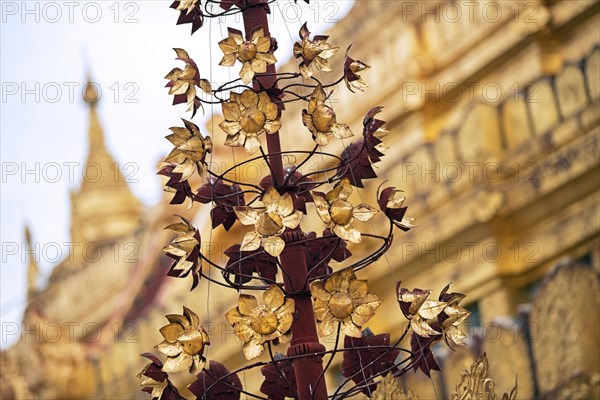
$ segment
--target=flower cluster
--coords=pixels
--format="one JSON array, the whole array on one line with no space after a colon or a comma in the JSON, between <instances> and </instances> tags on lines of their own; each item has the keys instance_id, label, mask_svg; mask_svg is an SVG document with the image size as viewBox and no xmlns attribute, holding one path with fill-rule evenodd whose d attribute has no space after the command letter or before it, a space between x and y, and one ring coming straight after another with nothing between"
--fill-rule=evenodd
<instances>
[{"instance_id":1,"label":"flower cluster","mask_svg":"<svg viewBox=\"0 0 600 400\"><path fill-rule=\"evenodd\" d=\"M202 179L204 179L207 171L206 156L212 152L212 142L210 137L203 137L199 130L198 126L189 121L182 119L185 127L171 127L172 134L166 137L174 146L174 148L167 157L164 162L174 166L172 173L180 174L179 182L188 180L196 170Z\"/></svg>"},{"instance_id":2,"label":"flower cluster","mask_svg":"<svg viewBox=\"0 0 600 400\"><path fill-rule=\"evenodd\" d=\"M183 315L175 314L171 314L166 316L169 323L161 328L160 332L164 339L155 349L168 357L162 368L162 372L174 373L186 370L193 374L198 373L203 366L205 361L203 354L205 346L210 344L208 336L204 329L201 327L198 315L184 306L183 309Z\"/></svg>"},{"instance_id":3,"label":"flower cluster","mask_svg":"<svg viewBox=\"0 0 600 400\"><path fill-rule=\"evenodd\" d=\"M182 222L175 223L170 225L165 228L176 232L178 236L166 247L163 250L169 257L175 260L170 269L168 275L170 276L183 278L187 276L191 273L193 279L192 290L198 285L200 278L200 240L201 240L199 232L187 219L180 217Z\"/></svg>"},{"instance_id":4,"label":"flower cluster","mask_svg":"<svg viewBox=\"0 0 600 400\"><path fill-rule=\"evenodd\" d=\"M298 226L302 218L302 212L294 209L294 203L292 197L287 193L280 195L275 188L271 187L263 196L262 200L265 206L264 210L260 212L251 207L235 207L235 212L238 218L243 225L253 225L255 230L246 234L243 239L241 246L241 251L252 251L257 249L262 245L267 253L275 257L279 256L285 246L285 242L280 236L286 228L294 229Z\"/></svg>"},{"instance_id":5,"label":"flower cluster","mask_svg":"<svg viewBox=\"0 0 600 400\"><path fill-rule=\"evenodd\" d=\"M231 92L229 101L223 103L222 108L224 119L219 126L228 136L224 145L235 147L243 146L250 155L255 153L260 147L260 142L259 135L266 133L272 134L278 132L281 126L281 122L279 118L279 109L271 100L265 90L257 94L253 90L247 89L240 94Z\"/></svg>"},{"instance_id":6,"label":"flower cluster","mask_svg":"<svg viewBox=\"0 0 600 400\"><path fill-rule=\"evenodd\" d=\"M238 59L243 65L239 75L245 84L250 83L256 73L265 73L267 70L267 65L275 64L277 61L273 54L272 42L270 37L265 36L263 28L258 28L253 32L250 40L244 40L243 34L238 30L232 28L228 28L228 37L220 42L219 45L224 55L219 65L226 66L233 66Z\"/></svg>"},{"instance_id":7,"label":"flower cluster","mask_svg":"<svg viewBox=\"0 0 600 400\"><path fill-rule=\"evenodd\" d=\"M173 105L183 103L187 103L187 111L192 111L192 118L201 106L201 101L196 92L196 86L206 93L211 95L212 91L210 83L204 79L200 79L199 71L196 63L191 59L186 51L180 48L173 49L177 55L177 60L182 60L185 64L185 69L174 68L164 77L170 81L166 85L169 89L169 95L174 95Z\"/></svg>"},{"instance_id":8,"label":"flower cluster","mask_svg":"<svg viewBox=\"0 0 600 400\"><path fill-rule=\"evenodd\" d=\"M314 202L316 206L316 210L319 216L325 224L327 228L331 229L337 236L345 240L355 243L361 243L361 233L353 227L352 222L356 219L363 222L370 220L377 212L374 208L366 204L361 204L355 207L349 200L353 190L351 185L348 179L343 179L334 186L334 189L326 194L321 192L316 191L312 192Z\"/></svg>"},{"instance_id":9,"label":"flower cluster","mask_svg":"<svg viewBox=\"0 0 600 400\"><path fill-rule=\"evenodd\" d=\"M308 110L304 109L302 113L302 119L304 124L311 132L316 143L322 146L328 145L331 134L338 139L348 138L354 136L348 125L337 123L337 118L333 109L324 103L328 97L319 83L312 94L308 104Z\"/></svg>"},{"instance_id":10,"label":"flower cluster","mask_svg":"<svg viewBox=\"0 0 600 400\"><path fill-rule=\"evenodd\" d=\"M293 51L294 57L301 60L299 67L301 73L305 79L310 79L314 73L312 67L315 66L319 71L328 72L332 71L329 65L329 60L340 48L327 43L329 36L317 35L311 41L309 32L306 22L301 28L299 33L301 41L294 44Z\"/></svg>"},{"instance_id":11,"label":"flower cluster","mask_svg":"<svg viewBox=\"0 0 600 400\"><path fill-rule=\"evenodd\" d=\"M235 335L244 342L243 353L248 360L258 357L264 350L264 343L268 341L278 342L282 337L286 339L292 324L295 307L293 299L286 299L281 289L276 284L263 292L264 305L258 305L256 297L250 295L240 294L238 305L225 314L227 320L234 328Z\"/></svg>"},{"instance_id":12,"label":"flower cluster","mask_svg":"<svg viewBox=\"0 0 600 400\"><path fill-rule=\"evenodd\" d=\"M352 269L347 269L333 274L325 281L313 281L310 287L312 295L315 299L314 308L315 316L319 323L319 334L324 337L334 333L334 322L341 322L341 330L345 335L353 337L361 337L361 327L373 316L381 301L376 295L369 293L367 281L357 279Z\"/></svg>"}]
</instances>

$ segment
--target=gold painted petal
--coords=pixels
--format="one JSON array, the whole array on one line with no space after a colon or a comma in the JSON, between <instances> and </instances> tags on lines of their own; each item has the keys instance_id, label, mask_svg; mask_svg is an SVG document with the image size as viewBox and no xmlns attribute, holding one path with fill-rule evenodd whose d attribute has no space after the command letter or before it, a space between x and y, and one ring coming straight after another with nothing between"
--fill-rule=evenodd
<instances>
[{"instance_id":1,"label":"gold painted petal","mask_svg":"<svg viewBox=\"0 0 600 400\"><path fill-rule=\"evenodd\" d=\"M255 44L257 44L259 39L263 37L265 37L264 30L261 26L260 28L256 30L252 33L251 40L249 40Z\"/></svg>"},{"instance_id":2,"label":"gold painted petal","mask_svg":"<svg viewBox=\"0 0 600 400\"><path fill-rule=\"evenodd\" d=\"M285 298L283 293L281 289L278 285L273 285L263 293L263 298L265 303L271 310L275 310L282 306L285 302Z\"/></svg>"},{"instance_id":3,"label":"gold painted petal","mask_svg":"<svg viewBox=\"0 0 600 400\"><path fill-rule=\"evenodd\" d=\"M185 81L180 80L176 80L170 89L169 91L169 95L184 94L186 93L189 87L189 83Z\"/></svg>"},{"instance_id":4,"label":"gold painted petal","mask_svg":"<svg viewBox=\"0 0 600 400\"><path fill-rule=\"evenodd\" d=\"M432 328L426 321L420 318L413 318L410 323L412 330L418 335L427 338L435 335L439 335L440 333Z\"/></svg>"},{"instance_id":5,"label":"gold painted petal","mask_svg":"<svg viewBox=\"0 0 600 400\"><path fill-rule=\"evenodd\" d=\"M359 338L362 337L362 333L360 328L356 325L354 324L350 318L346 319L343 323L342 321L341 331L347 336Z\"/></svg>"},{"instance_id":6,"label":"gold painted petal","mask_svg":"<svg viewBox=\"0 0 600 400\"><path fill-rule=\"evenodd\" d=\"M263 246L266 252L274 257L278 257L285 248L285 241L281 238L277 236L270 236L263 240Z\"/></svg>"},{"instance_id":7,"label":"gold painted petal","mask_svg":"<svg viewBox=\"0 0 600 400\"><path fill-rule=\"evenodd\" d=\"M348 229L347 229L343 226L339 225L335 225L333 228L333 233L335 234L342 239L347 241L351 241L351 238ZM356 243L360 243L360 241L358 242L354 242Z\"/></svg>"},{"instance_id":8,"label":"gold painted petal","mask_svg":"<svg viewBox=\"0 0 600 400\"><path fill-rule=\"evenodd\" d=\"M314 61L314 65L315 65L317 69L323 72L332 72L332 70L329 64L328 60L324 59L320 57L317 57Z\"/></svg>"},{"instance_id":9,"label":"gold painted petal","mask_svg":"<svg viewBox=\"0 0 600 400\"><path fill-rule=\"evenodd\" d=\"M261 242L261 238L259 233L255 231L251 231L253 232L249 232L245 235L241 244L240 250L243 251L252 251L257 250L260 246Z\"/></svg>"},{"instance_id":10,"label":"gold painted petal","mask_svg":"<svg viewBox=\"0 0 600 400\"><path fill-rule=\"evenodd\" d=\"M202 338L202 334L196 330L192 330L187 333L183 335L179 338L179 342L183 345L183 351L192 356L201 353L204 347L204 344Z\"/></svg>"},{"instance_id":11,"label":"gold painted petal","mask_svg":"<svg viewBox=\"0 0 600 400\"><path fill-rule=\"evenodd\" d=\"M361 243L362 240L360 231L351 226L350 225L347 229L346 227L349 237L348 241L352 242L353 243Z\"/></svg>"},{"instance_id":12,"label":"gold painted petal","mask_svg":"<svg viewBox=\"0 0 600 400\"><path fill-rule=\"evenodd\" d=\"M234 327L234 332L237 337L244 342L246 342L250 341L254 334L254 332L248 324L244 323L237 323Z\"/></svg>"},{"instance_id":13,"label":"gold painted petal","mask_svg":"<svg viewBox=\"0 0 600 400\"><path fill-rule=\"evenodd\" d=\"M248 317L242 315L239 311L237 307L236 307L228 311L225 315L225 317L229 323L232 326L237 323L245 323L248 321Z\"/></svg>"},{"instance_id":14,"label":"gold painted petal","mask_svg":"<svg viewBox=\"0 0 600 400\"><path fill-rule=\"evenodd\" d=\"M266 108L271 102L270 98L267 92L265 91L261 91L258 95L258 105L257 105L260 111L264 113ZM272 118L266 118L269 119L274 119Z\"/></svg>"},{"instance_id":15,"label":"gold painted petal","mask_svg":"<svg viewBox=\"0 0 600 400\"><path fill-rule=\"evenodd\" d=\"M254 76L254 72L252 68L252 66L250 62L244 62L243 65L242 69L240 71L239 75L242 80L245 84L249 84Z\"/></svg>"},{"instance_id":16,"label":"gold painted petal","mask_svg":"<svg viewBox=\"0 0 600 400\"><path fill-rule=\"evenodd\" d=\"M230 54L225 54L221 60L219 64L221 66L225 66L229 67L234 66L237 58L237 54L236 53L232 53Z\"/></svg>"},{"instance_id":17,"label":"gold painted petal","mask_svg":"<svg viewBox=\"0 0 600 400\"><path fill-rule=\"evenodd\" d=\"M331 216L329 212L329 203L327 202L326 197L323 193L317 192L312 192L312 196L316 209L317 213L322 220L324 222L327 224L331 222Z\"/></svg>"},{"instance_id":18,"label":"gold painted petal","mask_svg":"<svg viewBox=\"0 0 600 400\"><path fill-rule=\"evenodd\" d=\"M258 52L255 57L256 60L260 60L265 62L270 65L274 64L278 61L277 60L274 55L268 52Z\"/></svg>"},{"instance_id":19,"label":"gold painted petal","mask_svg":"<svg viewBox=\"0 0 600 400\"><path fill-rule=\"evenodd\" d=\"M293 229L297 227L300 223L303 217L303 213L301 211L297 210L292 213L292 214L287 216L282 219L282 223L285 227Z\"/></svg>"},{"instance_id":20,"label":"gold painted petal","mask_svg":"<svg viewBox=\"0 0 600 400\"><path fill-rule=\"evenodd\" d=\"M241 129L241 124L237 121L231 121L223 120L219 125L219 126L223 131L229 135L234 135L238 133Z\"/></svg>"},{"instance_id":21,"label":"gold painted petal","mask_svg":"<svg viewBox=\"0 0 600 400\"><path fill-rule=\"evenodd\" d=\"M335 185L333 190L327 193L326 197L329 202L332 202L337 199L344 200L345 202L349 198L353 191L352 187L348 178L344 178Z\"/></svg>"},{"instance_id":22,"label":"gold painted petal","mask_svg":"<svg viewBox=\"0 0 600 400\"><path fill-rule=\"evenodd\" d=\"M258 306L257 300L255 296L243 294L240 294L238 302L238 309L241 315L250 316L252 313Z\"/></svg>"},{"instance_id":23,"label":"gold painted petal","mask_svg":"<svg viewBox=\"0 0 600 400\"><path fill-rule=\"evenodd\" d=\"M245 90L240 96L239 100L242 105L247 108L253 107L257 107L258 105L259 98L258 94L251 90Z\"/></svg>"},{"instance_id":24,"label":"gold painted petal","mask_svg":"<svg viewBox=\"0 0 600 400\"><path fill-rule=\"evenodd\" d=\"M167 342L172 343L177 342L177 338L185 331L181 325L174 323L170 324L166 325L159 329L160 334L164 337Z\"/></svg>"},{"instance_id":25,"label":"gold painted petal","mask_svg":"<svg viewBox=\"0 0 600 400\"><path fill-rule=\"evenodd\" d=\"M236 31L232 30L229 30L228 33L228 37L233 40L235 44L240 45L243 43L244 43L244 39L241 33L241 32Z\"/></svg>"},{"instance_id":26,"label":"gold painted petal","mask_svg":"<svg viewBox=\"0 0 600 400\"><path fill-rule=\"evenodd\" d=\"M329 311L328 304L322 300L318 298L315 301L313 308L315 317L318 321L322 321L326 316Z\"/></svg>"},{"instance_id":27,"label":"gold painted petal","mask_svg":"<svg viewBox=\"0 0 600 400\"><path fill-rule=\"evenodd\" d=\"M300 70L300 72L304 78L305 79L309 79L312 77L313 73L312 69L310 67L303 64L301 64L299 68Z\"/></svg>"},{"instance_id":28,"label":"gold painted petal","mask_svg":"<svg viewBox=\"0 0 600 400\"><path fill-rule=\"evenodd\" d=\"M187 370L192 366L193 362L193 358L189 355L182 351L177 357L168 357L163 365L162 370L164 372L170 373L174 373L181 372Z\"/></svg>"},{"instance_id":29,"label":"gold painted petal","mask_svg":"<svg viewBox=\"0 0 600 400\"><path fill-rule=\"evenodd\" d=\"M438 316L446 307L448 303L437 301L427 299L424 303L419 309L418 313L423 319L427 320L432 319Z\"/></svg>"},{"instance_id":30,"label":"gold painted petal","mask_svg":"<svg viewBox=\"0 0 600 400\"><path fill-rule=\"evenodd\" d=\"M267 62L256 57L257 58L254 58L250 64L251 68L254 73L265 73L267 69Z\"/></svg>"},{"instance_id":31,"label":"gold painted petal","mask_svg":"<svg viewBox=\"0 0 600 400\"><path fill-rule=\"evenodd\" d=\"M332 57L339 49L339 47L335 47L328 45L329 48L324 50L320 52L318 57L322 58L323 59L328 59Z\"/></svg>"},{"instance_id":32,"label":"gold painted petal","mask_svg":"<svg viewBox=\"0 0 600 400\"><path fill-rule=\"evenodd\" d=\"M270 37L263 37L265 36L258 38L258 40L256 44L257 52L262 53L270 52L269 51L271 47L271 41Z\"/></svg>"},{"instance_id":33,"label":"gold painted petal","mask_svg":"<svg viewBox=\"0 0 600 400\"><path fill-rule=\"evenodd\" d=\"M323 281L315 281L311 283L310 288L312 296L313 296L318 299L322 300L326 302L330 300L331 296L332 296L330 292L325 289Z\"/></svg>"},{"instance_id":34,"label":"gold painted petal","mask_svg":"<svg viewBox=\"0 0 600 400\"><path fill-rule=\"evenodd\" d=\"M360 299L359 299L354 303L357 305L366 305L370 307L371 309L375 310L379 307L382 302L382 300L377 296L371 293L368 293L364 298Z\"/></svg>"},{"instance_id":35,"label":"gold painted petal","mask_svg":"<svg viewBox=\"0 0 600 400\"><path fill-rule=\"evenodd\" d=\"M241 120L242 114L239 105L235 102L226 102L222 104L222 110L224 117L227 121L235 121L239 122L240 118Z\"/></svg>"},{"instance_id":36,"label":"gold painted petal","mask_svg":"<svg viewBox=\"0 0 600 400\"><path fill-rule=\"evenodd\" d=\"M224 144L227 146L235 147L239 147L243 145L242 144L240 141L240 136L239 134L235 134L237 135L228 136L225 141Z\"/></svg>"},{"instance_id":37,"label":"gold painted petal","mask_svg":"<svg viewBox=\"0 0 600 400\"><path fill-rule=\"evenodd\" d=\"M366 305L358 305L353 311L351 316L352 320L355 324L359 326L363 326L367 322L374 316L375 312L372 308Z\"/></svg>"},{"instance_id":38,"label":"gold painted petal","mask_svg":"<svg viewBox=\"0 0 600 400\"><path fill-rule=\"evenodd\" d=\"M280 313L277 314L279 323L277 329L281 335L286 334L290 329L293 323L293 305L292 307L292 312L288 312ZM290 301L293 303L293 299L287 299L286 302Z\"/></svg>"},{"instance_id":39,"label":"gold painted petal","mask_svg":"<svg viewBox=\"0 0 600 400\"><path fill-rule=\"evenodd\" d=\"M183 307L183 314L190 322L191 328L197 329L199 327L200 323L200 319L198 315L190 309L184 306Z\"/></svg>"},{"instance_id":40,"label":"gold painted petal","mask_svg":"<svg viewBox=\"0 0 600 400\"><path fill-rule=\"evenodd\" d=\"M172 49L176 52L178 58L188 59L190 58L187 52L184 50L180 48L176 48Z\"/></svg>"},{"instance_id":41,"label":"gold painted petal","mask_svg":"<svg viewBox=\"0 0 600 400\"><path fill-rule=\"evenodd\" d=\"M237 217L243 225L255 225L259 220L259 215L254 208L250 207L242 206L237 206L239 207L234 207L234 211Z\"/></svg>"},{"instance_id":42,"label":"gold painted petal","mask_svg":"<svg viewBox=\"0 0 600 400\"><path fill-rule=\"evenodd\" d=\"M234 55L238 52L239 46L231 37L225 39L220 41L218 44L221 49L225 55L234 54Z\"/></svg>"},{"instance_id":43,"label":"gold painted petal","mask_svg":"<svg viewBox=\"0 0 600 400\"><path fill-rule=\"evenodd\" d=\"M348 291L353 298L358 299L364 298L367 294L368 290L368 285L367 280L361 280L355 279L351 281L350 282Z\"/></svg>"},{"instance_id":44,"label":"gold painted petal","mask_svg":"<svg viewBox=\"0 0 600 400\"><path fill-rule=\"evenodd\" d=\"M466 338L466 336L459 328L455 326L451 326L451 327L445 330L444 331L445 338L450 341L456 345L462 345L466 344L462 341Z\"/></svg>"},{"instance_id":45,"label":"gold painted petal","mask_svg":"<svg viewBox=\"0 0 600 400\"><path fill-rule=\"evenodd\" d=\"M183 72L184 71L179 68L174 68L163 78L173 81L179 79L179 78Z\"/></svg>"},{"instance_id":46,"label":"gold painted petal","mask_svg":"<svg viewBox=\"0 0 600 400\"><path fill-rule=\"evenodd\" d=\"M288 193L286 193L278 199L277 206L277 213L281 216L283 217L288 216L293 213L294 209L294 204L292 196Z\"/></svg>"},{"instance_id":47,"label":"gold painted petal","mask_svg":"<svg viewBox=\"0 0 600 400\"><path fill-rule=\"evenodd\" d=\"M278 108L276 104L271 102L270 102L260 109L264 113L267 120L274 120L278 119Z\"/></svg>"},{"instance_id":48,"label":"gold painted petal","mask_svg":"<svg viewBox=\"0 0 600 400\"><path fill-rule=\"evenodd\" d=\"M348 138L354 136L353 132L351 130L348 125L345 124L335 123L332 128L331 131L336 138L341 139Z\"/></svg>"},{"instance_id":49,"label":"gold painted petal","mask_svg":"<svg viewBox=\"0 0 600 400\"><path fill-rule=\"evenodd\" d=\"M170 343L166 341L164 341L154 347L158 350L158 351L167 356L174 357L180 354L183 350L182 346L177 343Z\"/></svg>"},{"instance_id":50,"label":"gold painted petal","mask_svg":"<svg viewBox=\"0 0 600 400\"><path fill-rule=\"evenodd\" d=\"M335 328L334 327L334 320L333 316L329 313L327 313L327 314L324 318L319 324L318 326L318 330L319 336L323 337L328 336L334 333Z\"/></svg>"},{"instance_id":51,"label":"gold painted petal","mask_svg":"<svg viewBox=\"0 0 600 400\"><path fill-rule=\"evenodd\" d=\"M350 268L351 269L345 269L339 272L339 274L341 279L340 283L339 288L338 290L345 293L348 293L349 291L351 281L355 280L356 278L354 271Z\"/></svg>"},{"instance_id":52,"label":"gold painted petal","mask_svg":"<svg viewBox=\"0 0 600 400\"><path fill-rule=\"evenodd\" d=\"M246 359L249 360L253 359L259 356L264 350L264 346L257 341L257 340L254 339L245 343L243 346L243 352Z\"/></svg>"},{"instance_id":53,"label":"gold painted petal","mask_svg":"<svg viewBox=\"0 0 600 400\"><path fill-rule=\"evenodd\" d=\"M329 139L328 135L320 132L317 132L315 136L315 142L320 146L325 146L329 144Z\"/></svg>"},{"instance_id":54,"label":"gold painted petal","mask_svg":"<svg viewBox=\"0 0 600 400\"><path fill-rule=\"evenodd\" d=\"M259 149L261 144L260 141L256 135L248 135L244 143L244 147L249 155L253 154Z\"/></svg>"},{"instance_id":55,"label":"gold painted petal","mask_svg":"<svg viewBox=\"0 0 600 400\"><path fill-rule=\"evenodd\" d=\"M325 281L324 285L324 289L328 292L333 294L340 291L340 287L342 283L343 279L343 275L339 272L337 272L333 274Z\"/></svg>"},{"instance_id":56,"label":"gold painted petal","mask_svg":"<svg viewBox=\"0 0 600 400\"><path fill-rule=\"evenodd\" d=\"M365 222L369 220L375 215L376 215L378 211L374 208L370 206L367 204L360 204L360 205L354 208L352 213L353 217L359 220L360 221Z\"/></svg>"},{"instance_id":57,"label":"gold painted petal","mask_svg":"<svg viewBox=\"0 0 600 400\"><path fill-rule=\"evenodd\" d=\"M281 120L277 119L273 120L267 120L264 125L264 128L268 134L273 134L279 131L282 125Z\"/></svg>"},{"instance_id":58,"label":"gold painted petal","mask_svg":"<svg viewBox=\"0 0 600 400\"><path fill-rule=\"evenodd\" d=\"M266 208L266 212L270 213L274 213L277 209L278 203L281 197L278 192L273 186L267 190L263 196L262 201Z\"/></svg>"},{"instance_id":59,"label":"gold painted petal","mask_svg":"<svg viewBox=\"0 0 600 400\"><path fill-rule=\"evenodd\" d=\"M178 324L182 326L184 330L190 329L191 327L188 320L183 315L175 314L170 314L165 316L170 323Z\"/></svg>"},{"instance_id":60,"label":"gold painted petal","mask_svg":"<svg viewBox=\"0 0 600 400\"><path fill-rule=\"evenodd\" d=\"M205 364L202 358L198 355L194 355L193 358L193 362L191 367L190 368L190 374L195 375L196 375L201 371Z\"/></svg>"}]
</instances>

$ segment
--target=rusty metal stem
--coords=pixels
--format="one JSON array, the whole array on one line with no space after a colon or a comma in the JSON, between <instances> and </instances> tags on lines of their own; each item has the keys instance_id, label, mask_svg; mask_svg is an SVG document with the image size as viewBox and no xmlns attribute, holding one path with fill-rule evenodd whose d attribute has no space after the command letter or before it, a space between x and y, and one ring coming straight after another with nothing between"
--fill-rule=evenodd
<instances>
[{"instance_id":1,"label":"rusty metal stem","mask_svg":"<svg viewBox=\"0 0 600 400\"><path fill-rule=\"evenodd\" d=\"M303 356L294 359L293 366L296 379L298 400L327 400L327 390L324 379L318 379L323 374L322 353L325 349L318 339L311 297L307 290L308 272L304 246L296 243L304 240L304 234L298 229L286 231L282 236L286 243L286 247L280 256L281 268L285 271L284 278L284 285L287 293L298 293L294 298L296 310L292 327L292 339L288 352L288 356ZM267 156L271 167L272 181L275 187L284 183L284 171L281 153L281 146L279 132L272 134L266 134L266 139L268 152ZM250 38L253 31L258 27L262 27L266 36L270 36L266 7L257 6L247 8L242 12L246 37ZM275 65L269 65L265 75L256 74L253 84L254 89L258 91L261 87L270 89L276 85ZM247 0L246 4L267 4L262 0Z\"/></svg>"}]
</instances>

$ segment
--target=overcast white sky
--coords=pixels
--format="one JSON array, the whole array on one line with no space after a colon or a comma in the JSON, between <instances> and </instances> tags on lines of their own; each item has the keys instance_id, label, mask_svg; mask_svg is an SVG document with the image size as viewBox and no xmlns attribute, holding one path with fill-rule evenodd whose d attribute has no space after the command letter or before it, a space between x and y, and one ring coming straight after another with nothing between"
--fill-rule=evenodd
<instances>
[{"instance_id":1,"label":"overcast white sky","mask_svg":"<svg viewBox=\"0 0 600 400\"><path fill-rule=\"evenodd\" d=\"M89 69L103 93L99 110L108 148L129 177L131 188L148 208L161 198L161 190L155 167L157 162L170 148L165 136L169 127L174 125L184 114L184 105L170 107L171 97L166 94L164 75L177 64L172 47L185 48L199 65L202 76L216 82L228 81L228 68L217 66L222 54L216 43L226 36L227 25L241 29L241 23L232 18L225 22L207 21L205 26L190 37L190 25L176 26L177 12L168 8L170 1L2 1L0 41L2 96L0 105L1 189L1 221L2 267L0 271L2 340L0 347L5 347L17 338L11 331L20 322L26 301L26 263L23 230L25 223L29 223L43 275L40 282L43 286L52 268L67 256L70 220L69 192L77 188L82 179L87 148L87 108L81 100L81 90L85 82L85 72ZM292 44L302 23L307 21L312 33L321 33L346 14L354 1L313 1L310 6L301 1L297 6L290 0L277 2L273 10L272 34L279 40L278 59L284 62L290 57ZM200 125L203 118L200 111L194 121ZM236 74L239 68L237 64L229 73Z\"/></svg>"}]
</instances>

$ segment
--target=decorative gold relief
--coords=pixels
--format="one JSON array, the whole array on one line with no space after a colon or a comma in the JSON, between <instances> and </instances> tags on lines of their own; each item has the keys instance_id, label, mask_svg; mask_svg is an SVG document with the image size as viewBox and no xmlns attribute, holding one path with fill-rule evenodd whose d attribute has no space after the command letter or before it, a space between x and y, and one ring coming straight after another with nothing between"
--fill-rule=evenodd
<instances>
[{"instance_id":1,"label":"decorative gold relief","mask_svg":"<svg viewBox=\"0 0 600 400\"><path fill-rule=\"evenodd\" d=\"M461 376L461 380L454 391L451 396L451 400L494 400L498 399L495 392L495 383L493 379L488 376L489 368L487 357L484 352L481 357L473 363L469 371L464 370ZM500 400L515 400L517 396L517 384L515 381L515 385L510 393L504 393Z\"/></svg>"},{"instance_id":2,"label":"decorative gold relief","mask_svg":"<svg viewBox=\"0 0 600 400\"><path fill-rule=\"evenodd\" d=\"M419 397L415 395L409 390L405 393L401 386L399 380L391 373L389 373L378 383L377 388L372 394L370 398L372 400L419 400Z\"/></svg>"}]
</instances>

